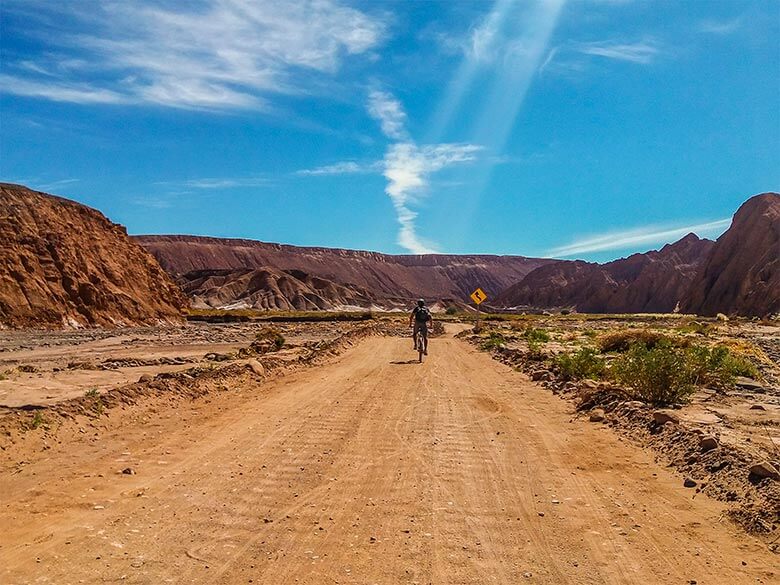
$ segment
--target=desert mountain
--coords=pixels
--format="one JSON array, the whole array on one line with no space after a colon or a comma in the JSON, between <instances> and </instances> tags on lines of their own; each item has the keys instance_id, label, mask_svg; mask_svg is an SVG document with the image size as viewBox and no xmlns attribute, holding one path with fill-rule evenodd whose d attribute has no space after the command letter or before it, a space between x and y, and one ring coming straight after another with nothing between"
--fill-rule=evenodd
<instances>
[{"instance_id":1,"label":"desert mountain","mask_svg":"<svg viewBox=\"0 0 780 585\"><path fill-rule=\"evenodd\" d=\"M626 258L603 264L590 263L582 261L560 261L545 265L528 274L522 281L504 291L495 301L495 306L533 308L562 308L575 309L581 312L612 313L645 312L671 312L685 295L699 268L714 245L712 241L700 239L695 234L689 234L675 243L664 246L661 250L634 254Z\"/></svg>"},{"instance_id":2,"label":"desert mountain","mask_svg":"<svg viewBox=\"0 0 780 585\"><path fill-rule=\"evenodd\" d=\"M711 252L699 271L682 303L682 310L704 315L713 315L719 312L761 316L780 312L780 193L765 193L751 198L740 207L734 216L730 227L716 242Z\"/></svg>"},{"instance_id":3,"label":"desert mountain","mask_svg":"<svg viewBox=\"0 0 780 585\"><path fill-rule=\"evenodd\" d=\"M98 211L72 201L38 192L19 185L0 183L0 327L17 327L110 326L181 321L181 309L187 303L178 288L150 255L127 236L125 228L111 222Z\"/></svg>"},{"instance_id":4,"label":"desert mountain","mask_svg":"<svg viewBox=\"0 0 780 585\"><path fill-rule=\"evenodd\" d=\"M206 270L259 269L289 272L298 271L310 278L319 278L349 289L359 295L362 290L374 300L381 302L415 298L421 296L431 300L448 298L463 300L478 286L482 287L491 298L509 286L519 281L530 272L551 261L517 256L465 255L389 255L372 252L310 247L300 247L245 240L184 236L140 236L135 239L156 257L162 267L177 278L193 272ZM342 303L341 291L330 302L335 305Z\"/></svg>"},{"instance_id":5,"label":"desert mountain","mask_svg":"<svg viewBox=\"0 0 780 585\"><path fill-rule=\"evenodd\" d=\"M230 270L207 270L190 272L179 280L185 293L190 297L193 308L218 308L272 310L339 310L361 308L370 308L375 304L369 292L357 288L344 286L325 279L294 270L286 272L272 268L244 269Z\"/></svg>"}]
</instances>

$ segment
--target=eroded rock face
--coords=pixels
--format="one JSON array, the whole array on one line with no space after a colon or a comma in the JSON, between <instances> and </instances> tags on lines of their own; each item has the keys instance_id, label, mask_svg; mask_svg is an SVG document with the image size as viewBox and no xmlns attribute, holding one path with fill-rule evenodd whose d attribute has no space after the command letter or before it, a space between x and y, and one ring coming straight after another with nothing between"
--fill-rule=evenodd
<instances>
[{"instance_id":1,"label":"eroded rock face","mask_svg":"<svg viewBox=\"0 0 780 585\"><path fill-rule=\"evenodd\" d=\"M560 261L540 267L532 272L520 282L503 292L496 301L496 305L505 307L522 306L541 308L569 308L584 312L610 313L671 312L686 293L700 266L712 248L713 241L698 238L695 234L689 234L675 243L664 246L661 250L635 254L626 258L603 264L590 263L582 261Z\"/></svg>"},{"instance_id":2,"label":"eroded rock face","mask_svg":"<svg viewBox=\"0 0 780 585\"><path fill-rule=\"evenodd\" d=\"M181 311L187 302L178 288L150 255L128 237L124 227L113 223L97 211L72 201L31 190L23 186L0 183L0 326L20 327L112 326L182 321Z\"/></svg>"},{"instance_id":3,"label":"eroded rock face","mask_svg":"<svg viewBox=\"0 0 780 585\"><path fill-rule=\"evenodd\" d=\"M272 268L265 267L256 269L216 270L195 271L178 278L183 290L190 297L193 308L223 308L269 310L339 310L361 308L369 309L377 303L370 293L357 287L343 286L328 280L306 274L300 271L282 271Z\"/></svg>"},{"instance_id":4,"label":"eroded rock face","mask_svg":"<svg viewBox=\"0 0 780 585\"><path fill-rule=\"evenodd\" d=\"M430 300L454 298L464 300L479 285L491 299L507 287L519 281L535 268L550 263L550 260L511 256L471 255L389 255L372 252L337 249L291 246L247 240L225 239L189 236L140 236L135 239L155 256L165 270L177 277L193 271L237 269L271 269L279 271L298 271L310 278L320 278L353 290L368 291L371 297L380 301L423 297Z\"/></svg>"},{"instance_id":5,"label":"eroded rock face","mask_svg":"<svg viewBox=\"0 0 780 585\"><path fill-rule=\"evenodd\" d=\"M682 304L683 311L706 315L715 315L719 313L758 316L780 313L780 195L776 193L765 193L753 197L744 203L735 214L730 227L716 242L706 261L696 275Z\"/></svg>"}]
</instances>

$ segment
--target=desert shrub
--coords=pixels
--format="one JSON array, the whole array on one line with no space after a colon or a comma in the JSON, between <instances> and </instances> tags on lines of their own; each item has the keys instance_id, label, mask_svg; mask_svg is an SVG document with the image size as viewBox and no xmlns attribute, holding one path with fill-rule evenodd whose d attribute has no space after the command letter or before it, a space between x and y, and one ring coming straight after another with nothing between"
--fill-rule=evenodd
<instances>
[{"instance_id":1,"label":"desert shrub","mask_svg":"<svg viewBox=\"0 0 780 585\"><path fill-rule=\"evenodd\" d=\"M634 343L611 364L610 373L615 380L628 388L633 398L657 405L668 405L685 401L696 389L696 376L686 352L674 346L669 340L663 339L650 348L642 342Z\"/></svg>"},{"instance_id":2,"label":"desert shrub","mask_svg":"<svg viewBox=\"0 0 780 585\"><path fill-rule=\"evenodd\" d=\"M603 376L605 371L606 365L604 359L598 355L598 352L592 348L584 347L575 352L559 354L555 359L555 364L561 376L567 380L590 378L597 379Z\"/></svg>"},{"instance_id":3,"label":"desert shrub","mask_svg":"<svg viewBox=\"0 0 780 585\"><path fill-rule=\"evenodd\" d=\"M717 327L709 323L704 323L696 321L688 322L676 329L681 333L688 334L695 334L705 336L707 336L711 333L717 330Z\"/></svg>"},{"instance_id":4,"label":"desert shrub","mask_svg":"<svg viewBox=\"0 0 780 585\"><path fill-rule=\"evenodd\" d=\"M457 314L458 310L456 306L448 306L445 312L446 315L453 315Z\"/></svg>"},{"instance_id":5,"label":"desert shrub","mask_svg":"<svg viewBox=\"0 0 780 585\"><path fill-rule=\"evenodd\" d=\"M44 417L41 412L35 412L35 413L32 419L29 423L29 429L34 430L47 423Z\"/></svg>"},{"instance_id":6,"label":"desert shrub","mask_svg":"<svg viewBox=\"0 0 780 585\"><path fill-rule=\"evenodd\" d=\"M487 338L482 341L480 345L481 349L488 351L498 348L506 343L506 339L503 334L494 331L489 334Z\"/></svg>"},{"instance_id":7,"label":"desert shrub","mask_svg":"<svg viewBox=\"0 0 780 585\"><path fill-rule=\"evenodd\" d=\"M528 347L527 358L538 361L544 360L546 358L546 354L542 347L542 342L530 340L528 343Z\"/></svg>"},{"instance_id":8,"label":"desert shrub","mask_svg":"<svg viewBox=\"0 0 780 585\"><path fill-rule=\"evenodd\" d=\"M267 346L270 345L270 350L280 350L285 344L285 339L279 330L273 327L264 327L255 335L256 343Z\"/></svg>"},{"instance_id":9,"label":"desert shrub","mask_svg":"<svg viewBox=\"0 0 780 585\"><path fill-rule=\"evenodd\" d=\"M604 335L599 338L597 343L601 352L626 352L634 344L640 343L648 348L654 348L660 341L670 339L661 333L656 332L645 329L627 329L629 330L611 332Z\"/></svg>"},{"instance_id":10,"label":"desert shrub","mask_svg":"<svg viewBox=\"0 0 780 585\"><path fill-rule=\"evenodd\" d=\"M692 346L685 349L685 354L696 384L716 388L728 388L733 386L736 376L756 377L758 372L755 366L747 359L732 353L727 347L717 346L710 348L699 346Z\"/></svg>"},{"instance_id":11,"label":"desert shrub","mask_svg":"<svg viewBox=\"0 0 780 585\"><path fill-rule=\"evenodd\" d=\"M587 328L582 332L583 336L590 338L596 338L598 335L597 331L591 328Z\"/></svg>"},{"instance_id":12,"label":"desert shrub","mask_svg":"<svg viewBox=\"0 0 780 585\"><path fill-rule=\"evenodd\" d=\"M84 395L87 399L88 398L94 399L99 397L99 392L97 388L91 388L86 391Z\"/></svg>"},{"instance_id":13,"label":"desert shrub","mask_svg":"<svg viewBox=\"0 0 780 585\"><path fill-rule=\"evenodd\" d=\"M560 312L561 315L566 316L570 314L572 312L568 309L562 309Z\"/></svg>"},{"instance_id":14,"label":"desert shrub","mask_svg":"<svg viewBox=\"0 0 780 585\"><path fill-rule=\"evenodd\" d=\"M545 329L535 328L531 326L525 329L523 336L529 343L534 342L538 343L542 343L550 341L550 335Z\"/></svg>"}]
</instances>

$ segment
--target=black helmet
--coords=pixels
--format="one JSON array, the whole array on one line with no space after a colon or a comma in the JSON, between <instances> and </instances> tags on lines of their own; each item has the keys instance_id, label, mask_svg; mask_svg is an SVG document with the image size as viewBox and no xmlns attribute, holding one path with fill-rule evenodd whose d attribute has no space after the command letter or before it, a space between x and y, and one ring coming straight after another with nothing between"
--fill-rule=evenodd
<instances>
[{"instance_id":1,"label":"black helmet","mask_svg":"<svg viewBox=\"0 0 780 585\"><path fill-rule=\"evenodd\" d=\"M420 299L417 301L417 305L420 307L423 307L425 305L425 301L424 299Z\"/></svg>"}]
</instances>

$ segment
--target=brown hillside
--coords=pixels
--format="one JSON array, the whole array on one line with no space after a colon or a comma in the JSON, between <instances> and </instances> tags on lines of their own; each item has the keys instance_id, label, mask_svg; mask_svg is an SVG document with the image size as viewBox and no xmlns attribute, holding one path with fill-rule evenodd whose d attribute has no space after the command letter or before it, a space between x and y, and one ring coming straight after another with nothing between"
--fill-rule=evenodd
<instances>
[{"instance_id":1,"label":"brown hillside","mask_svg":"<svg viewBox=\"0 0 780 585\"><path fill-rule=\"evenodd\" d=\"M689 234L677 242L664 246L661 250L635 254L628 257L601 265L580 261L560 261L538 268L516 285L509 288L495 300L495 305L506 307L553 308L569 308L584 312L609 313L658 312L671 312L687 291L699 267L713 246L713 242Z\"/></svg>"},{"instance_id":2,"label":"brown hillside","mask_svg":"<svg viewBox=\"0 0 780 585\"><path fill-rule=\"evenodd\" d=\"M181 310L186 302L178 288L150 255L127 236L125 228L111 222L98 211L72 201L31 190L23 186L0 183L0 327L119 326L181 320Z\"/></svg>"},{"instance_id":3,"label":"brown hillside","mask_svg":"<svg viewBox=\"0 0 780 585\"><path fill-rule=\"evenodd\" d=\"M710 255L699 271L682 305L683 310L704 315L713 315L719 312L731 314L762 316L780 312L780 193L765 193L751 198L740 207L734 216L731 226L716 242Z\"/></svg>"},{"instance_id":4,"label":"brown hillside","mask_svg":"<svg viewBox=\"0 0 780 585\"><path fill-rule=\"evenodd\" d=\"M247 309L268 310L300 310L304 311L321 310L339 310L359 308L370 308L375 304L370 294L365 291L340 285L331 281L296 271L286 272L267 267L258 269L210 270L192 272L178 279L185 293L190 297L193 308Z\"/></svg>"},{"instance_id":5,"label":"brown hillside","mask_svg":"<svg viewBox=\"0 0 780 585\"><path fill-rule=\"evenodd\" d=\"M517 256L465 255L389 255L372 252L272 244L255 241L186 236L140 236L135 239L157 258L161 266L171 274L178 277L192 271L209 270L270 268L282 271L299 271L307 275L324 279L353 290L363 290L378 300L423 297L429 299L453 298L466 301L470 293L479 285L492 298L507 287L519 281L534 269L552 261Z\"/></svg>"}]
</instances>

